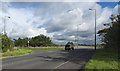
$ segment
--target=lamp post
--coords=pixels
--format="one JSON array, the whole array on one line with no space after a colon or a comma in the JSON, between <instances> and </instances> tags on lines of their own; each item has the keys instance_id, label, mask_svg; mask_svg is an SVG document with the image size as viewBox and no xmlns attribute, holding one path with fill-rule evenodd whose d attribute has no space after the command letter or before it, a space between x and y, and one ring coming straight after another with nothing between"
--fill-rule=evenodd
<instances>
[{"instance_id":1,"label":"lamp post","mask_svg":"<svg viewBox=\"0 0 120 71\"><path fill-rule=\"evenodd\" d=\"M95 12L95 51L96 49L96 9L88 9L90 10L94 10Z\"/></svg>"},{"instance_id":2,"label":"lamp post","mask_svg":"<svg viewBox=\"0 0 120 71\"><path fill-rule=\"evenodd\" d=\"M78 47L78 24L77 26L77 49Z\"/></svg>"},{"instance_id":3,"label":"lamp post","mask_svg":"<svg viewBox=\"0 0 120 71\"><path fill-rule=\"evenodd\" d=\"M6 24L5 26L6 22L6 17L9 18L11 18L9 16L5 16L4 21L4 34L6 34Z\"/></svg>"}]
</instances>

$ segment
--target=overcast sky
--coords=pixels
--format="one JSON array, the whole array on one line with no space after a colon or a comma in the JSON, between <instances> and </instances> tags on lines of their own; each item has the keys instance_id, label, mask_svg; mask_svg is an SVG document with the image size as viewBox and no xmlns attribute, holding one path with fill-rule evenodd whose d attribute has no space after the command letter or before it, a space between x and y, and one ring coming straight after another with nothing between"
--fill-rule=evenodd
<instances>
[{"instance_id":1,"label":"overcast sky","mask_svg":"<svg viewBox=\"0 0 120 71\"><path fill-rule=\"evenodd\" d=\"M30 37L30 38L38 35L43 34L50 37L53 42L59 44L65 44L69 41L75 42L75 37L77 34L77 27L78 29L78 36L77 38L80 44L93 44L94 42L94 11L90 11L89 8L93 8L97 10L97 31L104 28L106 28L102 25L107 22L110 22L109 17L113 14L117 15L118 11L118 7L117 2L98 2L94 1L96 2L8 2L0 3L1 6L0 7L1 8L0 13L0 32L3 33L4 25L4 20L6 20L6 31L9 37L13 38L24 37ZM99 38L97 35L97 43L100 43ZM12 18L8 19L7 17L5 19L5 16L10 16Z\"/></svg>"}]
</instances>

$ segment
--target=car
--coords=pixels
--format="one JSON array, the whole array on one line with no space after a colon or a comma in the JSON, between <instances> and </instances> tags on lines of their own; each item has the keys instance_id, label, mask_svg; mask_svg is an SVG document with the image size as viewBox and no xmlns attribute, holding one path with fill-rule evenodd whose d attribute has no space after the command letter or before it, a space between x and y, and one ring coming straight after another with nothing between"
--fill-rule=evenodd
<instances>
[{"instance_id":1,"label":"car","mask_svg":"<svg viewBox=\"0 0 120 71\"><path fill-rule=\"evenodd\" d=\"M70 49L74 50L74 48L72 44L69 44L65 45L65 50L72 50Z\"/></svg>"}]
</instances>

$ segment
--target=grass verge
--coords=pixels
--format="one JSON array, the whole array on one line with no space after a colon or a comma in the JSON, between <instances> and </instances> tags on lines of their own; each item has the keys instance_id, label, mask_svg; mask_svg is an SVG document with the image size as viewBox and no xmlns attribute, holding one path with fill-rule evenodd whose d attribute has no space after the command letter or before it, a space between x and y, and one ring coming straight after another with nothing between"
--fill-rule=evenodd
<instances>
[{"instance_id":1,"label":"grass verge","mask_svg":"<svg viewBox=\"0 0 120 71\"><path fill-rule=\"evenodd\" d=\"M1 53L2 57L11 56L23 55L24 54L32 53L33 51L27 48L18 47L14 47L14 51L7 52ZM0 55L0 57L1 57L1 56Z\"/></svg>"},{"instance_id":2,"label":"grass verge","mask_svg":"<svg viewBox=\"0 0 120 71\"><path fill-rule=\"evenodd\" d=\"M64 49L64 47L28 47L31 49Z\"/></svg>"},{"instance_id":3,"label":"grass verge","mask_svg":"<svg viewBox=\"0 0 120 71\"><path fill-rule=\"evenodd\" d=\"M102 69L102 70L107 71L108 69L112 69L113 70L118 71L119 67L119 65L118 65L120 62L118 60L118 51L116 50L106 50L102 48L103 49L98 49L96 50L94 55L93 56L88 62L85 66L84 69L84 71L89 71L91 69L98 69L95 71L99 70L98 71Z\"/></svg>"}]
</instances>

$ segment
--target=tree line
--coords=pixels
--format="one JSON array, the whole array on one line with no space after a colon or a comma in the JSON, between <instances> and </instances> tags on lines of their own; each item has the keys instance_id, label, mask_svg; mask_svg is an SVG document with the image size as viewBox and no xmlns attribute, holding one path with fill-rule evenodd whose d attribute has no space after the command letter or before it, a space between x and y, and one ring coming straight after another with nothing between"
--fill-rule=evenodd
<instances>
[{"instance_id":1,"label":"tree line","mask_svg":"<svg viewBox=\"0 0 120 71\"><path fill-rule=\"evenodd\" d=\"M22 38L14 39L14 44L15 46L24 47L29 47L27 46L36 47L47 46L51 46L56 44L53 44L50 38L44 35L40 34L40 35L30 38Z\"/></svg>"},{"instance_id":2,"label":"tree line","mask_svg":"<svg viewBox=\"0 0 120 71\"><path fill-rule=\"evenodd\" d=\"M2 46L2 50L3 52L12 51L13 49L13 47L28 47L28 40L29 42L29 46L34 47L48 46L59 46L53 43L52 42L49 37L46 36L41 34L37 36L30 38L20 38L20 37L17 39L13 39L13 40L6 35L8 34L0 34L0 43L1 41L0 45L3 45ZM1 43L2 43L3 44L1 44Z\"/></svg>"}]
</instances>

